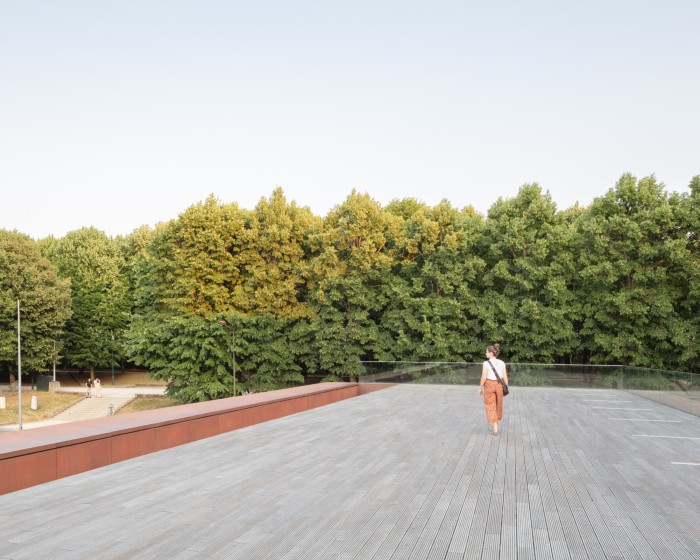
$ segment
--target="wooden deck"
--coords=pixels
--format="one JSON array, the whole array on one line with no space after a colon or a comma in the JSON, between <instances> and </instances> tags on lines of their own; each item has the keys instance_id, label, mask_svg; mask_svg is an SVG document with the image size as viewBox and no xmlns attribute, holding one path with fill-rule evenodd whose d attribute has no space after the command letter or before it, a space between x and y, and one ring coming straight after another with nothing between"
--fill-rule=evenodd
<instances>
[{"instance_id":1,"label":"wooden deck","mask_svg":"<svg viewBox=\"0 0 700 560\"><path fill-rule=\"evenodd\" d=\"M500 437L490 436L476 387L422 386L406 384L138 458L0 497L0 559L21 559L336 559L617 558L700 559L700 418L627 393L608 390L514 388L506 400L506 416Z\"/></svg>"}]
</instances>

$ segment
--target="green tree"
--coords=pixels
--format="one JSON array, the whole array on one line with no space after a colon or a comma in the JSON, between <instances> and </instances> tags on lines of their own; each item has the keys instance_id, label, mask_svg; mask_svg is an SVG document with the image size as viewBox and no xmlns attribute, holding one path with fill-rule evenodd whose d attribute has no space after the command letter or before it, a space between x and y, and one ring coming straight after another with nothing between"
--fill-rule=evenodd
<instances>
[{"instance_id":1,"label":"green tree","mask_svg":"<svg viewBox=\"0 0 700 560\"><path fill-rule=\"evenodd\" d=\"M237 205L222 205L211 195L206 201L191 206L176 219L156 227L154 231L135 232L127 242L128 268L134 283L133 302L133 319L126 337L128 357L136 364L148 367L153 378L168 380L168 395L180 402L196 402L232 395L232 371L226 367L231 360L227 332L215 319L215 313L244 307L239 287L243 275L240 264L240 252L245 243L245 228L248 212L239 209Z\"/></svg>"},{"instance_id":2,"label":"green tree","mask_svg":"<svg viewBox=\"0 0 700 560\"><path fill-rule=\"evenodd\" d=\"M197 402L232 396L232 383L230 334L216 320L195 315L174 315L169 317L162 317L157 321L136 320L127 334L130 353L138 365L147 365L153 378L169 381L166 393L170 398L182 403Z\"/></svg>"},{"instance_id":3,"label":"green tree","mask_svg":"<svg viewBox=\"0 0 700 560\"><path fill-rule=\"evenodd\" d=\"M123 346L114 343L121 340L130 319L130 303L127 280L124 274L124 259L117 242L95 228L85 228L68 233L49 249L49 258L56 264L62 277L70 278L73 307L73 313L66 326L64 338L65 365L88 369L92 378L96 367L110 365L114 357L117 361L122 358Z\"/></svg>"},{"instance_id":4,"label":"green tree","mask_svg":"<svg viewBox=\"0 0 700 560\"><path fill-rule=\"evenodd\" d=\"M639 180L626 173L606 195L595 200L577 222L578 249L580 262L578 299L583 302L582 341L593 363L618 363L648 367L668 367L682 348L688 334L687 325L676 311L683 292L680 284L690 258L687 247L686 233L679 228L674 205L654 176Z\"/></svg>"},{"instance_id":5,"label":"green tree","mask_svg":"<svg viewBox=\"0 0 700 560\"><path fill-rule=\"evenodd\" d=\"M172 344L198 345L209 330L196 325L213 323L219 331L225 331L215 320L224 317L236 328L240 362L238 371L240 391L260 391L303 383L300 363L312 363L309 335L300 335L299 325L308 322L310 311L304 300L310 278L309 256L313 250L309 240L311 232L320 227L321 221L308 210L287 202L281 189L276 189L270 198L261 200L254 211L241 210L235 205L222 204L213 197L189 208L177 219L160 226L134 255L135 298L136 302L134 323L129 336L129 352L136 363L154 369L160 377L172 375L173 395L181 400L218 397L224 395L218 387L220 371L211 368L210 355L202 356L198 348L188 348L186 356L192 368L207 368L211 372L203 375L201 384L185 389L194 382L187 365L170 369L159 361L160 356L181 356L182 348L168 348ZM170 339L159 334L175 327L179 329L193 329L191 341L178 335ZM290 348L291 333L296 333L294 348ZM219 358L230 361L225 351ZM154 344L163 345L156 352Z\"/></svg>"},{"instance_id":6,"label":"green tree","mask_svg":"<svg viewBox=\"0 0 700 560\"><path fill-rule=\"evenodd\" d=\"M387 359L392 343L391 336L380 328L381 317L392 295L391 273L396 257L397 238L401 235L401 218L382 209L379 204L368 196L353 191L343 203L332 210L324 220L323 228L316 238L320 252L313 262L315 284L308 297L313 309L311 324L320 371L328 373L331 378L354 376L360 373L360 360Z\"/></svg>"},{"instance_id":7,"label":"green tree","mask_svg":"<svg viewBox=\"0 0 700 560\"><path fill-rule=\"evenodd\" d=\"M17 300L20 300L22 363L24 372L37 372L46 370L53 359L58 357L54 352L55 343L60 340L65 323L71 315L70 281L59 277L57 268L41 255L37 242L25 235L14 231L0 230L0 369L8 371L17 369Z\"/></svg>"},{"instance_id":8,"label":"green tree","mask_svg":"<svg viewBox=\"0 0 700 560\"><path fill-rule=\"evenodd\" d=\"M250 299L243 288L247 238L246 226L250 212L240 209L236 204L222 205L211 195L206 201L191 206L177 218L159 226L135 258L134 269L136 280L136 307L144 312L155 313L205 316L227 310L244 311Z\"/></svg>"},{"instance_id":9,"label":"green tree","mask_svg":"<svg viewBox=\"0 0 700 560\"><path fill-rule=\"evenodd\" d=\"M245 269L244 288L251 298L246 310L254 313L269 314L276 317L309 317L309 311L305 302L311 278L311 261L317 250L311 239L321 230L322 220L312 214L308 208L297 207L295 203L288 203L281 188L277 188L269 199L262 198L251 215L247 230L249 243Z\"/></svg>"},{"instance_id":10,"label":"green tree","mask_svg":"<svg viewBox=\"0 0 700 560\"><path fill-rule=\"evenodd\" d=\"M569 286L572 264L569 228L562 214L558 212L549 194L543 194L537 184L523 185L515 199L498 199L489 211L484 230L482 252L486 265L483 277L484 288L479 311L484 323L484 343L500 342L507 352L508 359L522 362L551 361L571 354L578 345L572 316L573 294Z\"/></svg>"},{"instance_id":11,"label":"green tree","mask_svg":"<svg viewBox=\"0 0 700 560\"><path fill-rule=\"evenodd\" d=\"M124 260L124 265L122 271L130 293L132 294L131 303L134 312L138 309L136 298L134 296L137 285L138 276L139 272L138 267L138 261L143 255L148 244L156 231L147 226L142 226L125 236L119 236L115 238L115 242Z\"/></svg>"},{"instance_id":12,"label":"green tree","mask_svg":"<svg viewBox=\"0 0 700 560\"><path fill-rule=\"evenodd\" d=\"M139 300L137 287L138 271L138 264L144 253L146 247L156 231L147 226L141 226L125 236L117 236L114 241L124 260L124 265L122 269L122 274L127 287L127 299L129 307L129 315L130 323L135 315L139 314L144 310L150 309L150 302ZM128 350L128 343L126 337L130 325L120 338L114 340L113 350L123 374L127 366Z\"/></svg>"},{"instance_id":13,"label":"green tree","mask_svg":"<svg viewBox=\"0 0 700 560\"><path fill-rule=\"evenodd\" d=\"M235 325L237 367L241 378L240 392L259 392L298 386L305 382L297 357L302 349L294 345L292 341L296 320L288 317L277 317L266 312L247 316L235 315L227 315L225 319L229 325Z\"/></svg>"},{"instance_id":14,"label":"green tree","mask_svg":"<svg viewBox=\"0 0 700 560\"><path fill-rule=\"evenodd\" d=\"M694 176L689 185L689 194L671 198L678 225L678 236L686 241L687 258L679 254L680 259L685 259L675 270L675 277L680 293L676 311L682 323L683 328L679 329L673 341L676 347L672 357L678 364L678 368L695 372L700 372L700 339L697 334L700 330L700 176ZM679 259L673 259L677 264Z\"/></svg>"},{"instance_id":15,"label":"green tree","mask_svg":"<svg viewBox=\"0 0 700 560\"><path fill-rule=\"evenodd\" d=\"M445 200L433 209L409 199L392 202L386 210L403 218L398 258L392 272L392 296L382 317L381 327L391 334L394 341L391 351L393 359L413 361L454 361L471 360L481 347L481 320L478 315L479 281L484 265L483 260L478 256L476 247L483 224L482 217L469 207L460 213Z\"/></svg>"}]
</instances>

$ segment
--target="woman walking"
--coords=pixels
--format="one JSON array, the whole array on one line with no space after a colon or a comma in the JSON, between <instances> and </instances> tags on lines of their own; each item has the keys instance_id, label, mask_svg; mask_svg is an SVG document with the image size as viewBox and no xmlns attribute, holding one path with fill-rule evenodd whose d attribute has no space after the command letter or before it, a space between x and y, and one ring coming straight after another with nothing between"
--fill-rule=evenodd
<instances>
[{"instance_id":1,"label":"woman walking","mask_svg":"<svg viewBox=\"0 0 700 560\"><path fill-rule=\"evenodd\" d=\"M508 386L508 378L505 363L497 357L500 351L500 344L494 344L486 348L486 356L487 360L483 363L480 384L479 395L483 395L487 419L492 428L492 435L498 435L498 422L502 420L503 412L503 388L497 377L496 371L503 382Z\"/></svg>"}]
</instances>

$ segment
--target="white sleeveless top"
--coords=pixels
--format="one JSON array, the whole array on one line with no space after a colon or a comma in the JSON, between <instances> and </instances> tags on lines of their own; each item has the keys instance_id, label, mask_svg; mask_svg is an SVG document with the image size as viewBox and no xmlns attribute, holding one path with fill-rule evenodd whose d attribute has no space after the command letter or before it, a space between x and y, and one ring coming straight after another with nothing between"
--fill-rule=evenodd
<instances>
[{"instance_id":1,"label":"white sleeveless top","mask_svg":"<svg viewBox=\"0 0 700 560\"><path fill-rule=\"evenodd\" d=\"M501 360L493 357L490 361L498 372L502 380L506 372L506 368L505 363ZM497 381L497 378L492 368L489 364L488 360L483 363L483 365L487 371L487 379Z\"/></svg>"}]
</instances>

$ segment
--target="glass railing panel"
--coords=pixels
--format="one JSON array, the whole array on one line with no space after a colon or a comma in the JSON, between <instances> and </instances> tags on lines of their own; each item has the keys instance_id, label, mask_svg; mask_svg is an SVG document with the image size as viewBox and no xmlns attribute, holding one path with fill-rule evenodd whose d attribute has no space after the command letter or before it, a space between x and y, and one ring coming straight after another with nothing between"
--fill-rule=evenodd
<instances>
[{"instance_id":1,"label":"glass railing panel","mask_svg":"<svg viewBox=\"0 0 700 560\"><path fill-rule=\"evenodd\" d=\"M617 366L572 365L558 364L536 364L508 363L507 366L510 384L516 387L554 387L567 388L604 389L615 388L620 382L622 368Z\"/></svg>"},{"instance_id":2,"label":"glass railing panel","mask_svg":"<svg viewBox=\"0 0 700 560\"><path fill-rule=\"evenodd\" d=\"M700 374L624 366L507 363L509 382L512 387L545 387L624 390L700 416ZM360 377L360 383L398 383L464 385L478 385L481 376L482 362L415 362L395 361L391 362L361 362L364 373Z\"/></svg>"},{"instance_id":3,"label":"glass railing panel","mask_svg":"<svg viewBox=\"0 0 700 560\"><path fill-rule=\"evenodd\" d=\"M365 373L359 377L361 382L447 384L456 385L479 385L483 363L466 362L361 362ZM622 377L622 366L566 365L506 363L510 384L515 387L520 386L598 388L619 388Z\"/></svg>"},{"instance_id":4,"label":"glass railing panel","mask_svg":"<svg viewBox=\"0 0 700 560\"><path fill-rule=\"evenodd\" d=\"M630 392L649 399L693 414L700 415L700 383L698 374L668 370L658 370L635 367L626 367L624 371L624 389Z\"/></svg>"},{"instance_id":5,"label":"glass railing panel","mask_svg":"<svg viewBox=\"0 0 700 560\"><path fill-rule=\"evenodd\" d=\"M377 382L382 383L414 383L460 385L478 385L481 373L481 364L460 362L362 362L364 373L360 375L360 382L367 383Z\"/></svg>"}]
</instances>

